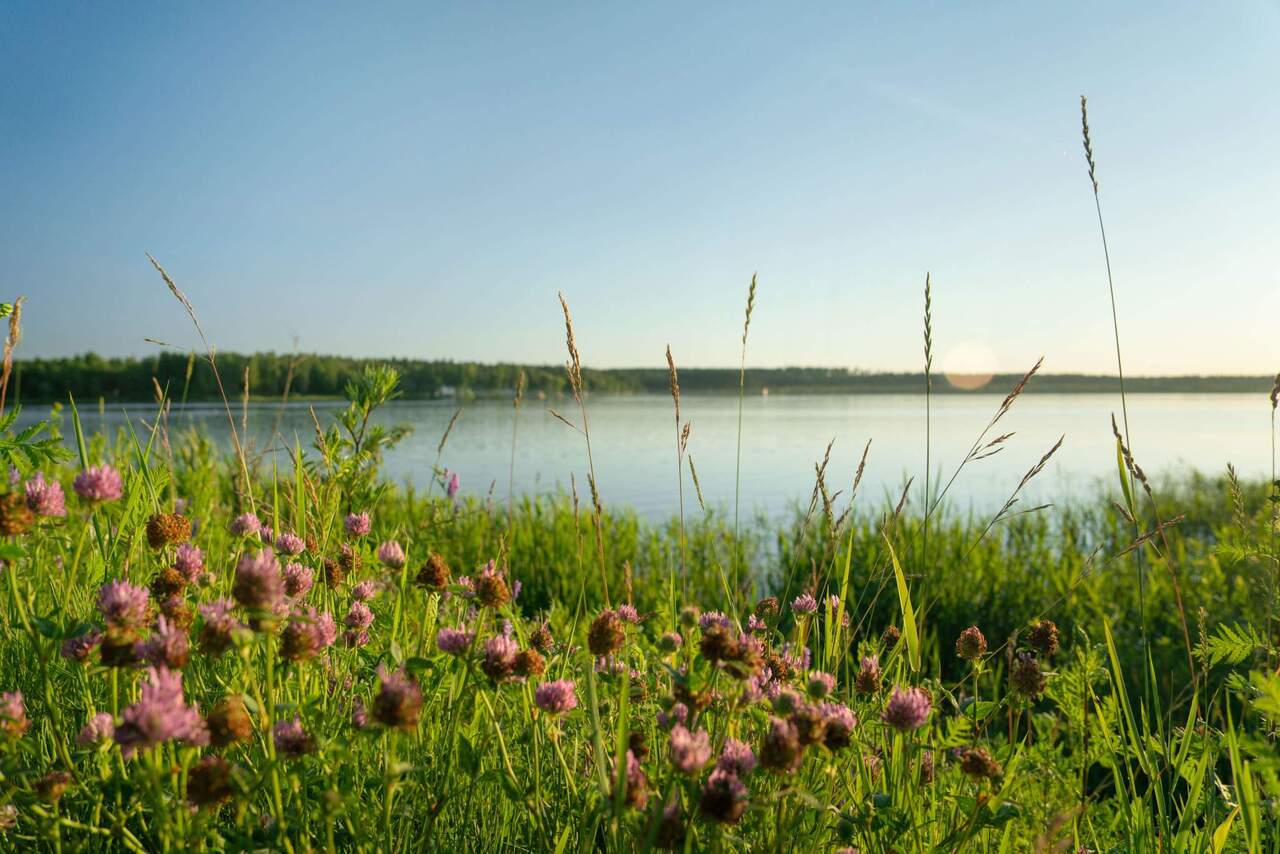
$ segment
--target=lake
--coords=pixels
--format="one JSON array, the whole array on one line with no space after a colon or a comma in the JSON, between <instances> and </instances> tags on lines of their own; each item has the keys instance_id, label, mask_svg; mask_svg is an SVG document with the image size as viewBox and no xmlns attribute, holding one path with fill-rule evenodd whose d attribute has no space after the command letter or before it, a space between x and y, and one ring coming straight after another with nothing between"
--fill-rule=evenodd
<instances>
[{"instance_id":1,"label":"lake","mask_svg":"<svg viewBox=\"0 0 1280 854\"><path fill-rule=\"evenodd\" d=\"M906 477L915 476L918 490L924 474L925 406L924 396L892 395L810 396L749 397L744 403L741 478L741 510L777 516L811 495L815 464L834 438L827 478L830 489L847 491L865 442L872 440L858 501L881 502L900 491ZM1064 434L1064 445L1025 493L1027 502L1059 502L1091 495L1102 477L1114 482L1116 462L1109 417L1120 409L1117 395L1033 394L1021 397L990 436L1014 432L1001 453L968 466L951 491L948 502L954 511L992 512L1004 502L1025 472ZM1226 394L1144 394L1128 398L1135 459L1151 475L1173 474L1190 467L1221 474L1230 460L1245 477L1265 477L1270 468L1269 403L1265 396ZM673 415L669 396L590 397L587 405L600 490L606 505L628 505L649 519L663 519L677 511ZM426 486L440 438L457 407L463 410L443 452L442 465L460 474L464 492L507 499L512 436L512 407L509 400L398 402L384 408L378 421L412 425L414 433L385 460L389 476ZM581 437L547 412L550 405L575 422L578 414L572 400L525 400L520 416L514 482L517 494L567 492L572 472L587 504L585 449ZM707 501L733 511L738 400L734 397L685 395L681 415L693 424L689 447ZM938 395L932 400L933 469L948 478L998 407L1001 394ZM308 449L314 433L308 404L260 404L249 407L249 434L260 447L270 439L275 423L290 447L297 436ZM220 406L202 404L174 410L170 428L194 424L229 446L226 413ZM81 412L87 429L117 429L127 419L150 420L155 408L142 404ZM339 403L316 403L316 415L327 425ZM686 481L686 508L697 508L691 485ZM25 422L43 411L33 406L22 415Z\"/></svg>"}]
</instances>

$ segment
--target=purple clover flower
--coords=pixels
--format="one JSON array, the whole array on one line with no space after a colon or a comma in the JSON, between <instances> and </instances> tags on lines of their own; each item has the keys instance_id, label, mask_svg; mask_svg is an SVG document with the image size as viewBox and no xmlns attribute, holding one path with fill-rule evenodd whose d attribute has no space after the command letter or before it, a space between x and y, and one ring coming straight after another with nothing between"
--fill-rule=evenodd
<instances>
[{"instance_id":1,"label":"purple clover flower","mask_svg":"<svg viewBox=\"0 0 1280 854\"><path fill-rule=\"evenodd\" d=\"M836 683L836 679L834 675L821 671L811 671L808 678L807 687L808 692L812 697L819 698L825 697L829 695L834 691Z\"/></svg>"},{"instance_id":2,"label":"purple clover flower","mask_svg":"<svg viewBox=\"0 0 1280 854\"><path fill-rule=\"evenodd\" d=\"M60 653L62 657L71 661L84 662L92 652L101 642L103 638L102 632L97 629L91 629L84 633L64 640L60 648Z\"/></svg>"},{"instance_id":3,"label":"purple clover flower","mask_svg":"<svg viewBox=\"0 0 1280 854\"><path fill-rule=\"evenodd\" d=\"M73 487L76 493L89 502L96 503L118 500L123 496L123 481L120 472L108 463L97 466L92 466L77 474L73 482Z\"/></svg>"},{"instance_id":4,"label":"purple clover flower","mask_svg":"<svg viewBox=\"0 0 1280 854\"><path fill-rule=\"evenodd\" d=\"M746 786L736 775L724 769L716 768L708 777L702 788L699 806L702 814L713 821L724 824L736 824L745 811L749 794Z\"/></svg>"},{"instance_id":5,"label":"purple clover flower","mask_svg":"<svg viewBox=\"0 0 1280 854\"><path fill-rule=\"evenodd\" d=\"M270 548L265 548L255 554L246 554L240 560L236 568L232 594L238 603L248 610L276 613L283 605L285 592L281 567Z\"/></svg>"},{"instance_id":6,"label":"purple clover flower","mask_svg":"<svg viewBox=\"0 0 1280 854\"><path fill-rule=\"evenodd\" d=\"M519 649L517 643L512 638L502 634L491 636L484 644L484 656L481 666L485 673L496 681L504 681L511 676Z\"/></svg>"},{"instance_id":7,"label":"purple clover flower","mask_svg":"<svg viewBox=\"0 0 1280 854\"><path fill-rule=\"evenodd\" d=\"M30 510L40 516L51 517L62 517L66 516L65 497L61 484L56 481L46 481L42 473L38 472L24 486L26 503Z\"/></svg>"},{"instance_id":8,"label":"purple clover flower","mask_svg":"<svg viewBox=\"0 0 1280 854\"><path fill-rule=\"evenodd\" d=\"M698 619L700 628L705 631L711 627L717 625L727 628L732 628L732 620L721 611L709 611L701 614Z\"/></svg>"},{"instance_id":9,"label":"purple clover flower","mask_svg":"<svg viewBox=\"0 0 1280 854\"><path fill-rule=\"evenodd\" d=\"M352 603L344 620L345 625L355 630L366 630L371 626L374 620L374 614L367 604L358 600Z\"/></svg>"},{"instance_id":10,"label":"purple clover flower","mask_svg":"<svg viewBox=\"0 0 1280 854\"><path fill-rule=\"evenodd\" d=\"M805 705L803 697L794 689L790 687L781 687L777 694L773 698L773 705L774 711L781 715L789 715Z\"/></svg>"},{"instance_id":11,"label":"purple clover flower","mask_svg":"<svg viewBox=\"0 0 1280 854\"><path fill-rule=\"evenodd\" d=\"M809 669L811 662L811 652L807 646L798 648L790 642L787 642L782 645L781 652L783 658L794 670L805 670Z\"/></svg>"},{"instance_id":12,"label":"purple clover flower","mask_svg":"<svg viewBox=\"0 0 1280 854\"><path fill-rule=\"evenodd\" d=\"M831 618L835 618L840 611L841 603L840 596L833 594L828 597L828 602ZM849 613L847 609L840 615L840 620L841 626L847 628L851 625Z\"/></svg>"},{"instance_id":13,"label":"purple clover flower","mask_svg":"<svg viewBox=\"0 0 1280 854\"><path fill-rule=\"evenodd\" d=\"M838 749L848 744L852 733L857 725L857 719L853 712L844 704L826 702L819 705L817 709L824 722L824 740L827 747L831 749Z\"/></svg>"},{"instance_id":14,"label":"purple clover flower","mask_svg":"<svg viewBox=\"0 0 1280 854\"><path fill-rule=\"evenodd\" d=\"M669 743L672 764L676 769L685 774L692 775L698 773L710 759L711 751L708 732L701 729L692 733L682 724L677 724L670 730Z\"/></svg>"},{"instance_id":15,"label":"purple clover flower","mask_svg":"<svg viewBox=\"0 0 1280 854\"><path fill-rule=\"evenodd\" d=\"M277 753L286 758L297 758L312 752L315 748L314 740L303 728L299 717L295 716L292 720L280 721L273 726L273 742Z\"/></svg>"},{"instance_id":16,"label":"purple clover flower","mask_svg":"<svg viewBox=\"0 0 1280 854\"><path fill-rule=\"evenodd\" d=\"M147 640L138 642L134 648L136 657L156 667L178 668L186 664L189 654L189 639L186 632L169 622L166 617L160 616L157 621L156 629Z\"/></svg>"},{"instance_id":17,"label":"purple clover flower","mask_svg":"<svg viewBox=\"0 0 1280 854\"><path fill-rule=\"evenodd\" d=\"M330 612L321 612L314 620L314 630L320 647L329 647L336 641L338 630L335 620Z\"/></svg>"},{"instance_id":18,"label":"purple clover flower","mask_svg":"<svg viewBox=\"0 0 1280 854\"><path fill-rule=\"evenodd\" d=\"M76 737L76 743L82 747L92 747L113 740L115 729L114 723L111 713L101 712L92 716Z\"/></svg>"},{"instance_id":19,"label":"purple clover flower","mask_svg":"<svg viewBox=\"0 0 1280 854\"><path fill-rule=\"evenodd\" d=\"M669 709L665 710L659 709L656 716L657 723L661 728L669 729L677 725L682 725L688 720L689 710L685 703L676 702Z\"/></svg>"},{"instance_id":20,"label":"purple clover flower","mask_svg":"<svg viewBox=\"0 0 1280 854\"><path fill-rule=\"evenodd\" d=\"M357 601L370 601L377 595L378 589L376 582L372 580L365 580L356 585L352 589L352 597Z\"/></svg>"},{"instance_id":21,"label":"purple clover flower","mask_svg":"<svg viewBox=\"0 0 1280 854\"><path fill-rule=\"evenodd\" d=\"M772 672L765 666L760 673L749 676L745 682L741 698L741 704L749 706L762 701L767 695L771 687L776 687L776 683L772 681Z\"/></svg>"},{"instance_id":22,"label":"purple clover flower","mask_svg":"<svg viewBox=\"0 0 1280 854\"><path fill-rule=\"evenodd\" d=\"M177 546L174 567L189 583L195 583L203 571L204 567L203 555L201 549L191 543L185 543Z\"/></svg>"},{"instance_id":23,"label":"purple clover flower","mask_svg":"<svg viewBox=\"0 0 1280 854\"><path fill-rule=\"evenodd\" d=\"M230 525L230 530L234 535L242 537L248 537L259 535L263 529L262 522L255 514L246 512L236 517Z\"/></svg>"},{"instance_id":24,"label":"purple clover flower","mask_svg":"<svg viewBox=\"0 0 1280 854\"><path fill-rule=\"evenodd\" d=\"M345 517L344 526L346 531L349 536L357 538L363 537L369 534L371 530L371 522L369 513L365 512L359 513L350 513Z\"/></svg>"},{"instance_id":25,"label":"purple clover flower","mask_svg":"<svg viewBox=\"0 0 1280 854\"><path fill-rule=\"evenodd\" d=\"M275 549L282 553L291 556L295 556L302 553L305 549L305 542L302 538L291 532L283 532L275 539Z\"/></svg>"},{"instance_id":26,"label":"purple clover flower","mask_svg":"<svg viewBox=\"0 0 1280 854\"><path fill-rule=\"evenodd\" d=\"M792 611L797 614L811 614L816 612L818 605L816 600L810 593L804 593L792 600L791 607Z\"/></svg>"},{"instance_id":27,"label":"purple clover flower","mask_svg":"<svg viewBox=\"0 0 1280 854\"><path fill-rule=\"evenodd\" d=\"M287 644L291 644L293 649L297 651L299 660L311 657L334 643L339 632L332 615L327 612L320 612L313 607L295 609L285 630Z\"/></svg>"},{"instance_id":28,"label":"purple clover flower","mask_svg":"<svg viewBox=\"0 0 1280 854\"><path fill-rule=\"evenodd\" d=\"M472 645L475 637L474 633L468 632L465 628L457 629L443 627L437 632L436 642L439 649L448 654L457 656L464 655Z\"/></svg>"},{"instance_id":29,"label":"purple clover flower","mask_svg":"<svg viewBox=\"0 0 1280 854\"><path fill-rule=\"evenodd\" d=\"M891 727L901 732L917 729L925 724L931 711L931 701L928 695L919 688L895 686L891 697L882 715L882 720Z\"/></svg>"},{"instance_id":30,"label":"purple clover flower","mask_svg":"<svg viewBox=\"0 0 1280 854\"><path fill-rule=\"evenodd\" d=\"M379 561L385 566L392 569L400 569L406 564L406 556L404 550L397 541L385 541L377 548L377 556Z\"/></svg>"},{"instance_id":31,"label":"purple clover flower","mask_svg":"<svg viewBox=\"0 0 1280 854\"><path fill-rule=\"evenodd\" d=\"M212 602L199 605L198 609L204 621L200 637L202 646L207 650L216 654L225 650L232 645L234 632L245 627L233 614L234 602L226 599L219 599Z\"/></svg>"},{"instance_id":32,"label":"purple clover flower","mask_svg":"<svg viewBox=\"0 0 1280 854\"><path fill-rule=\"evenodd\" d=\"M29 719L27 718L23 694L19 691L0 693L0 734L19 739L26 732L30 725Z\"/></svg>"},{"instance_id":33,"label":"purple clover flower","mask_svg":"<svg viewBox=\"0 0 1280 854\"><path fill-rule=\"evenodd\" d=\"M420 686L406 671L404 666L392 672L383 665L379 665L377 672L379 683L378 694L374 697L373 710L375 719L386 726L407 730L411 729L417 725L422 703L422 692Z\"/></svg>"},{"instance_id":34,"label":"purple clover flower","mask_svg":"<svg viewBox=\"0 0 1280 854\"><path fill-rule=\"evenodd\" d=\"M297 563L289 563L284 570L284 585L286 594L291 597L298 598L305 596L312 587L314 582L314 571L307 566Z\"/></svg>"},{"instance_id":35,"label":"purple clover flower","mask_svg":"<svg viewBox=\"0 0 1280 854\"><path fill-rule=\"evenodd\" d=\"M729 737L725 742L721 754L716 763L716 768L731 773L740 777L750 774L757 765L757 759L750 745L743 741Z\"/></svg>"},{"instance_id":36,"label":"purple clover flower","mask_svg":"<svg viewBox=\"0 0 1280 854\"><path fill-rule=\"evenodd\" d=\"M185 704L181 674L162 667L149 669L147 680L141 684L139 700L124 710L121 724L115 728L114 737L126 758L130 758L140 751L149 749L170 740L180 740L193 745L203 746L209 743L209 731L196 706Z\"/></svg>"},{"instance_id":37,"label":"purple clover flower","mask_svg":"<svg viewBox=\"0 0 1280 854\"><path fill-rule=\"evenodd\" d=\"M116 580L103 585L100 589L96 606L110 626L135 629L144 625L147 621L149 593L146 588L133 585L126 581Z\"/></svg>"},{"instance_id":38,"label":"purple clover flower","mask_svg":"<svg viewBox=\"0 0 1280 854\"><path fill-rule=\"evenodd\" d=\"M577 706L577 699L575 693L575 683L571 680L566 679L546 682L537 686L534 694L535 704L546 713L556 715L566 713Z\"/></svg>"}]
</instances>

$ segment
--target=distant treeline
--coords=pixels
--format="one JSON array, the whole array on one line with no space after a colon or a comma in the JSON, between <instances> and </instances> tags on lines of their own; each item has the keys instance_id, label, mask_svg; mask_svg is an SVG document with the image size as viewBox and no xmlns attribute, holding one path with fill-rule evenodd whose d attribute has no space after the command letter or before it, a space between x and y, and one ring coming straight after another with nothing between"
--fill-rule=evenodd
<instances>
[{"instance_id":1,"label":"distant treeline","mask_svg":"<svg viewBox=\"0 0 1280 854\"><path fill-rule=\"evenodd\" d=\"M295 397L337 397L366 363L387 363L400 370L405 398L422 399L445 396L488 396L512 394L520 370L525 372L527 393L554 396L569 391L563 367L401 359L366 359L326 355L291 355L270 352L253 354L219 353L216 361L230 397L243 395L246 370L251 397L279 397L286 392ZM214 375L205 358L169 352L145 358L106 358L91 353L67 358L16 360L11 388L23 401L42 402L65 399L69 392L79 399L131 402L154 399L157 382L174 400L209 401L219 397ZM921 393L925 387L922 373L878 373L842 368L784 367L746 370L746 393ZM1272 386L1272 378L1256 376L1127 377L1126 390L1133 392L1240 392L1266 394ZM590 369L583 369L587 391L603 394L667 393L669 385L666 368ZM1030 383L1027 392L1085 393L1118 391L1115 377L1074 374L1041 374ZM681 390L692 393L737 393L740 373L734 368L685 368L678 371ZM999 373L986 382L970 377L934 376L934 393L1005 393L1019 381L1021 375Z\"/></svg>"}]
</instances>

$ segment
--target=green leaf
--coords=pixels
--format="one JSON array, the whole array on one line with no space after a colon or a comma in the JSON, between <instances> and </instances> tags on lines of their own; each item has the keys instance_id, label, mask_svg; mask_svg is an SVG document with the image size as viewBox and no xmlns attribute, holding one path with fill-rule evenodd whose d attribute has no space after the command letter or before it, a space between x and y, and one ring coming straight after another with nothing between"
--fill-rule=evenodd
<instances>
[{"instance_id":1,"label":"green leaf","mask_svg":"<svg viewBox=\"0 0 1280 854\"><path fill-rule=\"evenodd\" d=\"M1266 645L1266 639L1247 626L1219 625L1216 635L1208 639L1206 646L1210 668L1221 663L1232 665L1238 664L1249 658L1255 651Z\"/></svg>"},{"instance_id":2,"label":"green leaf","mask_svg":"<svg viewBox=\"0 0 1280 854\"><path fill-rule=\"evenodd\" d=\"M88 455L82 425L74 398L69 392L68 397L72 414L72 420L76 439L77 447L82 469L89 467Z\"/></svg>"},{"instance_id":3,"label":"green leaf","mask_svg":"<svg viewBox=\"0 0 1280 854\"><path fill-rule=\"evenodd\" d=\"M1280 676L1255 671L1250 678L1250 686L1256 694L1253 700L1253 707L1262 715L1272 721L1280 720Z\"/></svg>"},{"instance_id":4,"label":"green leaf","mask_svg":"<svg viewBox=\"0 0 1280 854\"><path fill-rule=\"evenodd\" d=\"M49 639L60 639L62 634L59 626L51 620L37 616L32 619L33 624L40 634Z\"/></svg>"},{"instance_id":5,"label":"green leaf","mask_svg":"<svg viewBox=\"0 0 1280 854\"><path fill-rule=\"evenodd\" d=\"M987 718L1001 706L998 702L983 700L976 700L972 698L967 698L959 705L965 719L971 722L979 722Z\"/></svg>"},{"instance_id":6,"label":"green leaf","mask_svg":"<svg viewBox=\"0 0 1280 854\"><path fill-rule=\"evenodd\" d=\"M474 774L479 767L479 757L471 743L465 735L459 736L458 757L459 765L463 771L469 774Z\"/></svg>"},{"instance_id":7,"label":"green leaf","mask_svg":"<svg viewBox=\"0 0 1280 854\"><path fill-rule=\"evenodd\" d=\"M1214 854L1218 854L1225 848L1230 831L1236 817L1240 811L1240 807L1236 806L1228 815L1213 833L1212 842L1212 850Z\"/></svg>"},{"instance_id":8,"label":"green leaf","mask_svg":"<svg viewBox=\"0 0 1280 854\"><path fill-rule=\"evenodd\" d=\"M1122 490L1125 498L1125 505L1132 515L1134 508L1134 504L1132 492L1124 460L1122 443L1118 437L1116 443L1116 448L1118 472Z\"/></svg>"},{"instance_id":9,"label":"green leaf","mask_svg":"<svg viewBox=\"0 0 1280 854\"><path fill-rule=\"evenodd\" d=\"M919 671L921 662L921 646L912 603L905 576L895 551L887 535L882 535L886 543L894 570L903 618L903 634L907 644L910 668L914 672Z\"/></svg>"}]
</instances>

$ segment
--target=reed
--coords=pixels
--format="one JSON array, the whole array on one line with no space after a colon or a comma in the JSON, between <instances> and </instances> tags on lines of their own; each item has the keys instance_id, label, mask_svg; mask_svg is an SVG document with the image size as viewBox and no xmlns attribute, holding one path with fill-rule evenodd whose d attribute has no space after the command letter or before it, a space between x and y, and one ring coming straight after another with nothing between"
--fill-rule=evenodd
<instances>
[{"instance_id":1,"label":"reed","mask_svg":"<svg viewBox=\"0 0 1280 854\"><path fill-rule=\"evenodd\" d=\"M585 401L581 362L575 339L572 317L565 297L560 293L559 298L564 317L566 332L566 345L569 357L566 366L566 373L573 397L578 406L582 424L580 433L584 437L588 467L588 485L591 493L599 569L605 602L610 603L607 575L604 536L602 525L603 509L594 466L589 423ZM564 423L573 425L557 414Z\"/></svg>"},{"instance_id":2,"label":"reed","mask_svg":"<svg viewBox=\"0 0 1280 854\"><path fill-rule=\"evenodd\" d=\"M1132 442L1130 437L1124 374L1114 282L1104 220L1101 212L1099 185L1088 119L1086 96L1080 95L1082 137L1089 177L1092 189L1105 263L1113 329L1114 344L1120 391L1124 444L1128 448L1132 448ZM1136 551L1134 562L1140 602L1139 618L1142 629L1142 643L1145 648L1149 646L1149 637L1146 627L1145 591L1146 579L1142 551ZM1131 517L1137 517L1131 498L1128 507ZM1150 679L1144 679L1147 689L1147 695L1151 694ZM1131 496L1131 489L1125 493Z\"/></svg>"},{"instance_id":3,"label":"reed","mask_svg":"<svg viewBox=\"0 0 1280 854\"><path fill-rule=\"evenodd\" d=\"M515 486L515 471L517 452L517 441L520 410L525 388L526 374L522 368L518 373L513 400L512 431L508 486L508 517L511 518L514 512Z\"/></svg>"},{"instance_id":4,"label":"reed","mask_svg":"<svg viewBox=\"0 0 1280 854\"><path fill-rule=\"evenodd\" d=\"M10 379L13 368L13 353L21 340L21 324L22 306L26 297L18 297L13 303L6 305L8 316L8 329L3 348L3 356L0 365L0 418L3 418Z\"/></svg>"},{"instance_id":5,"label":"reed","mask_svg":"<svg viewBox=\"0 0 1280 854\"><path fill-rule=\"evenodd\" d=\"M755 302L757 283L757 275L753 274L748 290L741 343L741 348L735 464L734 517L735 539L740 532L740 499L743 409L745 393L745 362L749 329ZM733 590L738 591L740 583L740 561L735 552L733 559Z\"/></svg>"},{"instance_id":6,"label":"reed","mask_svg":"<svg viewBox=\"0 0 1280 854\"><path fill-rule=\"evenodd\" d=\"M172 294L185 309L205 349L206 358L214 376L219 395L223 403L228 419L233 446L239 463L243 479L241 493L247 501L251 513L255 510L254 502L246 457L230 406L229 400L216 361L216 353L209 342L199 321L192 303L156 259L148 253L147 258L158 273ZM247 367L244 385L246 396L248 390Z\"/></svg>"},{"instance_id":7,"label":"reed","mask_svg":"<svg viewBox=\"0 0 1280 854\"><path fill-rule=\"evenodd\" d=\"M686 567L687 563L686 532L684 505L683 476L683 463L690 432L690 424L681 424L680 391L678 372L669 343L666 348L666 358L669 374L669 388L673 403L674 419L677 493L679 533L679 572L684 598L688 597Z\"/></svg>"},{"instance_id":8,"label":"reed","mask_svg":"<svg viewBox=\"0 0 1280 854\"><path fill-rule=\"evenodd\" d=\"M929 510L932 506L930 489L932 474L932 420L931 416L933 347L931 299L931 277L927 271L924 289L924 310L923 323L924 345L924 382L926 415L925 424L925 452L924 495L923 506L927 510L922 526L922 563L926 574L928 570L928 554Z\"/></svg>"}]
</instances>

